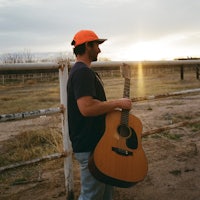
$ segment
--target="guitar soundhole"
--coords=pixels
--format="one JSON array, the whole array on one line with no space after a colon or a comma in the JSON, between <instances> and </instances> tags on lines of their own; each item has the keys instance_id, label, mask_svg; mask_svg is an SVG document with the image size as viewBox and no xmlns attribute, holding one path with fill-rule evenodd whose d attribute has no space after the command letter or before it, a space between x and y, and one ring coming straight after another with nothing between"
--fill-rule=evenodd
<instances>
[{"instance_id":1,"label":"guitar soundhole","mask_svg":"<svg viewBox=\"0 0 200 200\"><path fill-rule=\"evenodd\" d=\"M122 125L119 125L117 130L118 130L119 135L122 137L129 138L131 135L131 131L129 127L125 125L121 124Z\"/></svg>"}]
</instances>

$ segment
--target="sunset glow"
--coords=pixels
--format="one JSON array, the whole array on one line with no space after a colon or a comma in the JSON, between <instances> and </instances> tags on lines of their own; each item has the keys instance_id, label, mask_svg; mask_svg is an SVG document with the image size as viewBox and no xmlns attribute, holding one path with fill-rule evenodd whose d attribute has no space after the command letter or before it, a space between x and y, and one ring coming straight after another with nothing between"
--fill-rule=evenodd
<instances>
[{"instance_id":1,"label":"sunset glow","mask_svg":"<svg viewBox=\"0 0 200 200\"><path fill-rule=\"evenodd\" d=\"M138 66L137 77L137 92L136 90L137 96L144 96L145 92L144 81L143 68L141 63L140 62Z\"/></svg>"},{"instance_id":2,"label":"sunset glow","mask_svg":"<svg viewBox=\"0 0 200 200\"><path fill-rule=\"evenodd\" d=\"M124 46L118 45L121 47L119 48L114 48L114 51L112 48L112 42L110 42L108 47L105 47L113 50L112 51L108 57L112 60L135 60L139 61L148 60L171 60L176 58L185 57L198 57L200 56L198 52L198 45L194 43L187 42L193 38L197 38L200 37L200 33L198 32L196 33L190 33L169 35L164 37L158 38L155 40L144 40L133 41L131 45ZM184 43L189 43L186 47Z\"/></svg>"}]
</instances>

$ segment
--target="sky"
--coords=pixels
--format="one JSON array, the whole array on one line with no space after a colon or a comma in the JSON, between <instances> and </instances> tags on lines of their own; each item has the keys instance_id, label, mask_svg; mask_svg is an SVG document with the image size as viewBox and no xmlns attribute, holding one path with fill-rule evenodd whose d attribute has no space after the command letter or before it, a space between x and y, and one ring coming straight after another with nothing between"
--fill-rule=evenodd
<instances>
[{"instance_id":1,"label":"sky","mask_svg":"<svg viewBox=\"0 0 200 200\"><path fill-rule=\"evenodd\" d=\"M26 50L33 52L72 52L72 47L70 44L75 33L80 30L85 29L94 30L99 37L109 39L100 45L101 53L99 57L114 60L167 60L182 57L200 57L200 0L55 0L0 0L0 54L22 52Z\"/></svg>"}]
</instances>

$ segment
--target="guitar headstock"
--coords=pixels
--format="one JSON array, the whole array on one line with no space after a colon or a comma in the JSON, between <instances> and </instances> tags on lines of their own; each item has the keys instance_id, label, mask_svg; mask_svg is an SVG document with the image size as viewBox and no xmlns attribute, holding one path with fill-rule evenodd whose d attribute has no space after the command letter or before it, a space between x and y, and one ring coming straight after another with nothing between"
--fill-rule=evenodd
<instances>
[{"instance_id":1,"label":"guitar headstock","mask_svg":"<svg viewBox=\"0 0 200 200\"><path fill-rule=\"evenodd\" d=\"M131 79L131 69L130 65L129 65L125 63L121 63L123 64L119 67L121 67L122 75L125 79Z\"/></svg>"}]
</instances>

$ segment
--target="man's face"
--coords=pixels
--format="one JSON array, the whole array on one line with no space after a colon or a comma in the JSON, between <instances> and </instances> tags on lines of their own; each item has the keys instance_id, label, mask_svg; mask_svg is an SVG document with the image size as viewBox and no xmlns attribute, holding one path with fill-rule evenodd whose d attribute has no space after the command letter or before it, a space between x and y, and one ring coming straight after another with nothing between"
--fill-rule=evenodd
<instances>
[{"instance_id":1,"label":"man's face","mask_svg":"<svg viewBox=\"0 0 200 200\"><path fill-rule=\"evenodd\" d=\"M102 51L100 50L98 42L94 42L93 45L94 46L89 47L88 50L89 57L91 61L97 61L98 54Z\"/></svg>"}]
</instances>

